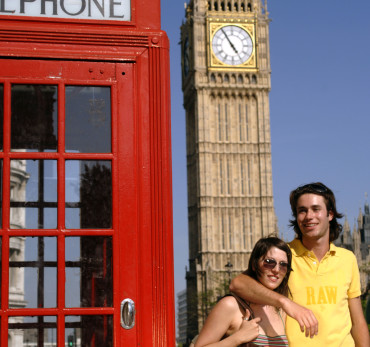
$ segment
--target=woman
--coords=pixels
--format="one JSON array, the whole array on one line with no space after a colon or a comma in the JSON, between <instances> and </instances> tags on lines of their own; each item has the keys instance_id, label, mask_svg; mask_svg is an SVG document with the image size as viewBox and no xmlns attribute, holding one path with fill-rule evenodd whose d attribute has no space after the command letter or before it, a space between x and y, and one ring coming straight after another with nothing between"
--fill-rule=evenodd
<instances>
[{"instance_id":1,"label":"woman","mask_svg":"<svg viewBox=\"0 0 370 347\"><path fill-rule=\"evenodd\" d=\"M286 314L280 309L267 305L262 305L251 303L247 303L235 295L229 295L221 299L212 310L203 327L195 344L195 347L212 347L259 346L288 346L288 342L285 334L285 322ZM254 278L266 287L279 293L287 296L289 293L288 281L291 269L291 253L287 243L276 237L267 237L259 240L256 244L251 254L246 274Z\"/></svg>"}]
</instances>

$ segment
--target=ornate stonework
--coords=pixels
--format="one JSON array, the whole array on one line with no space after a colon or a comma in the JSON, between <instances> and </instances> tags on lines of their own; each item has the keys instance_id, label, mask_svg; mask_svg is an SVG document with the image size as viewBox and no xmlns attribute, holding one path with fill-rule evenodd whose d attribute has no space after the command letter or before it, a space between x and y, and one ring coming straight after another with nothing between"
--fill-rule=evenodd
<instances>
[{"instance_id":1,"label":"ornate stonework","mask_svg":"<svg viewBox=\"0 0 370 347\"><path fill-rule=\"evenodd\" d=\"M249 1L241 0L191 0L186 9L186 19L181 28L181 33L184 105L186 114L189 242L189 268L187 272L188 338L196 334L203 323L215 296L223 295L230 277L247 269L250 252L259 237L277 232L273 201L270 135L269 95L270 87L269 21L265 2L258 0ZM255 60L251 63L242 56L242 46L253 43L253 49L247 52L249 59ZM239 41L236 31L243 31ZM216 31L224 30L224 34L220 32L214 37ZM249 39L244 42L243 35ZM238 65L238 59L244 63ZM214 58L211 64L210 55Z\"/></svg>"}]
</instances>

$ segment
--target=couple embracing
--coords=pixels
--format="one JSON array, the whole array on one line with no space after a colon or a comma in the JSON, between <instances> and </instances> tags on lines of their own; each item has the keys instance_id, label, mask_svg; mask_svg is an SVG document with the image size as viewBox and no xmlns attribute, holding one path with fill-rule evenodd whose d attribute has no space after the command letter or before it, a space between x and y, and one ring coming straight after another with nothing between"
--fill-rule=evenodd
<instances>
[{"instance_id":1,"label":"couple embracing","mask_svg":"<svg viewBox=\"0 0 370 347\"><path fill-rule=\"evenodd\" d=\"M257 242L252 252L247 270L232 280L230 287L232 294L221 299L210 313L195 343L195 347L262 346L325 347L369 347L370 343L368 327L364 318L362 309L359 271L356 259L352 252L336 246L332 243L339 237L342 227L337 220L343 216L337 212L335 197L332 191L322 183L318 182L301 186L291 192L290 201L293 217L291 224L297 237L288 245L277 237L263 238Z\"/></svg>"}]
</instances>

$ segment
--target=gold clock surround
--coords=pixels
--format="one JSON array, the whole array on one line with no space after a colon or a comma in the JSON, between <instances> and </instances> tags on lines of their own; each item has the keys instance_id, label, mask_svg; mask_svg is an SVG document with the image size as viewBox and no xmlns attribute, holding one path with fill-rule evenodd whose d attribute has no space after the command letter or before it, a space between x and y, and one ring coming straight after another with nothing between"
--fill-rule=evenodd
<instances>
[{"instance_id":1,"label":"gold clock surround","mask_svg":"<svg viewBox=\"0 0 370 347\"><path fill-rule=\"evenodd\" d=\"M255 31L255 23L242 23L231 21L219 22L209 21L208 26L208 64L209 70L240 70L257 71L257 58L256 56L257 52L256 48ZM253 46L253 50L251 56L243 63L239 65L230 65L223 62L217 58L212 48L212 42L213 38L217 31L226 26L236 26L241 28L248 33L252 40Z\"/></svg>"}]
</instances>

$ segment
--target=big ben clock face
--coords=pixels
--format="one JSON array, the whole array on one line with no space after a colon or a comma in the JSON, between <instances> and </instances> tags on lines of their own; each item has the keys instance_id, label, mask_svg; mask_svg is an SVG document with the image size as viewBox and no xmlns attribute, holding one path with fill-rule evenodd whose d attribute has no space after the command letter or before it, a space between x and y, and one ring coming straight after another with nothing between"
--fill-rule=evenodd
<instances>
[{"instance_id":1,"label":"big ben clock face","mask_svg":"<svg viewBox=\"0 0 370 347\"><path fill-rule=\"evenodd\" d=\"M252 54L253 48L253 43L251 38L248 32L241 27L233 25L228 25L222 27L216 31L213 37L212 42L212 48L214 53L218 59L226 64L231 65L240 65L250 58Z\"/></svg>"},{"instance_id":2,"label":"big ben clock face","mask_svg":"<svg viewBox=\"0 0 370 347\"><path fill-rule=\"evenodd\" d=\"M246 25L224 24L218 24L211 23L210 45L211 67L222 68L222 67L243 68L255 68L255 52L253 34L253 27L249 26L248 29Z\"/></svg>"}]
</instances>

